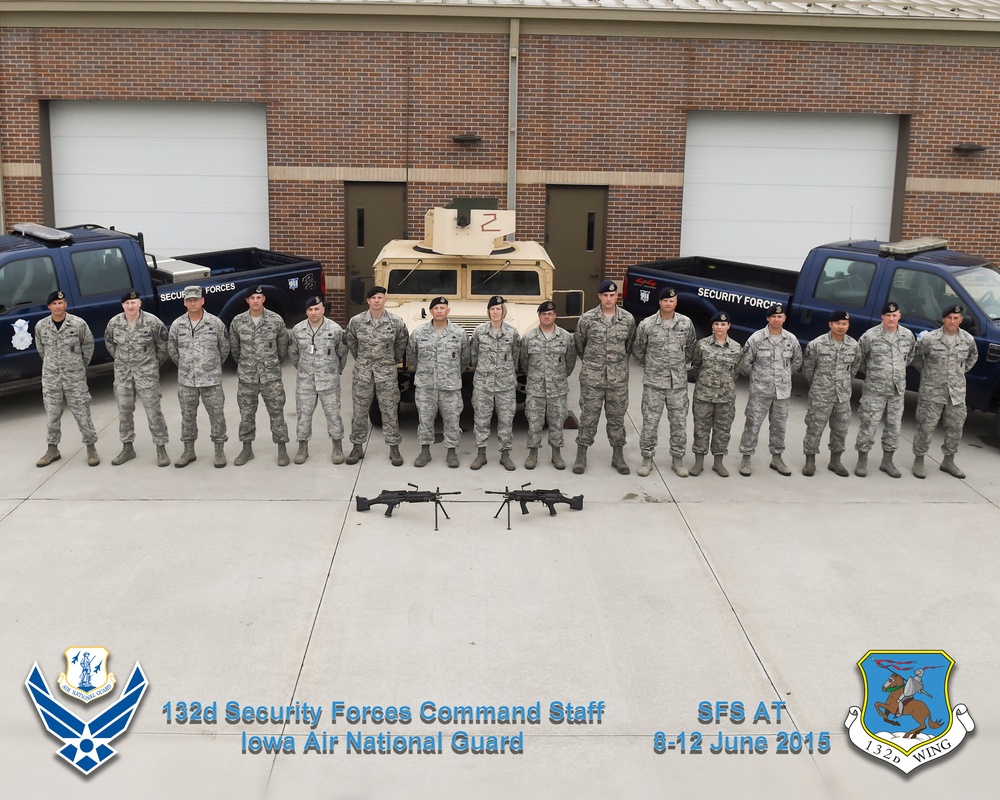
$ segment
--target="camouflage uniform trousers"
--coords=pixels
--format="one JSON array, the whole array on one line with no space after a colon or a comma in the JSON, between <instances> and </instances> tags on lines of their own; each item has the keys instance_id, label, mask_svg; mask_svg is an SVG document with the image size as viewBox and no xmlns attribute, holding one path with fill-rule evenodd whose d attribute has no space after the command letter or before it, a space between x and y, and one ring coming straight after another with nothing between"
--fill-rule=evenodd
<instances>
[{"instance_id":1,"label":"camouflage uniform trousers","mask_svg":"<svg viewBox=\"0 0 1000 800\"><path fill-rule=\"evenodd\" d=\"M117 380L113 384L119 412L119 422L120 438L122 443L131 443L135 441L136 435L134 419L137 398L142 404L146 414L153 443L159 447L168 444L168 429L161 407L161 391L158 384L144 388L138 387L133 379Z\"/></svg>"},{"instance_id":2,"label":"camouflage uniform trousers","mask_svg":"<svg viewBox=\"0 0 1000 800\"><path fill-rule=\"evenodd\" d=\"M355 379L352 384L352 401L353 405L350 441L354 444L364 444L368 438L369 428L368 419L371 405L376 396L382 417L382 426L385 443L390 446L398 446L402 440L398 423L398 411L400 400L400 393L397 381L378 383L368 380L359 380Z\"/></svg>"},{"instance_id":3,"label":"camouflage uniform trousers","mask_svg":"<svg viewBox=\"0 0 1000 800\"><path fill-rule=\"evenodd\" d=\"M694 453L703 455L709 453L710 437L712 455L727 455L731 434L731 430L736 414L735 398L727 401L716 402L694 399L692 405L694 425L693 444L692 449Z\"/></svg>"},{"instance_id":4,"label":"camouflage uniform trousers","mask_svg":"<svg viewBox=\"0 0 1000 800\"><path fill-rule=\"evenodd\" d=\"M90 407L91 396L85 382L73 383L66 386L49 386L44 384L42 389L43 401L47 414L47 444L58 445L61 439L61 418L65 407L68 407L76 420L85 444L89 445L97 442L98 436L92 421Z\"/></svg>"},{"instance_id":5,"label":"camouflage uniform trousers","mask_svg":"<svg viewBox=\"0 0 1000 800\"><path fill-rule=\"evenodd\" d=\"M884 426L881 440L883 452L894 452L898 447L904 404L903 394L889 395L863 393L858 410L859 426L855 447L857 451L867 453L873 448L875 429L884 416Z\"/></svg>"},{"instance_id":6,"label":"camouflage uniform trousers","mask_svg":"<svg viewBox=\"0 0 1000 800\"><path fill-rule=\"evenodd\" d=\"M947 403L943 401L927 400L918 397L916 411L917 431L913 439L913 451L915 456L924 456L929 451L931 436L943 417L944 437L942 451L945 456L954 456L958 450L968 412L967 406L963 403L958 405Z\"/></svg>"},{"instance_id":7,"label":"camouflage uniform trousers","mask_svg":"<svg viewBox=\"0 0 1000 800\"><path fill-rule=\"evenodd\" d=\"M497 418L497 432L500 451L511 450L513 443L512 423L516 407L516 389L511 389L498 392L491 392L474 386L472 396L474 415L474 435L477 448L485 447L489 437L493 414L495 409Z\"/></svg>"},{"instance_id":8,"label":"camouflage uniform trousers","mask_svg":"<svg viewBox=\"0 0 1000 800\"><path fill-rule=\"evenodd\" d=\"M204 404L210 421L211 440L215 443L223 443L228 440L224 410L225 398L222 386L191 387L178 384L178 395L182 419L181 430L181 442L193 442L198 438L197 415L199 397Z\"/></svg>"},{"instance_id":9,"label":"camouflage uniform trousers","mask_svg":"<svg viewBox=\"0 0 1000 800\"><path fill-rule=\"evenodd\" d=\"M578 434L576 441L579 446L589 447L594 444L602 407L605 411L607 436L612 447L624 447L626 443L626 432L624 420L628 405L628 384L611 387L589 385L581 381L580 402L581 409Z\"/></svg>"},{"instance_id":10,"label":"camouflage uniform trousers","mask_svg":"<svg viewBox=\"0 0 1000 800\"><path fill-rule=\"evenodd\" d=\"M666 408L670 433L670 456L679 458L685 456L687 443L686 430L687 418L689 407L689 397L686 388L660 388L644 384L641 405L641 410L643 423L640 438L640 450L643 458L653 458L658 440L658 429L664 408Z\"/></svg>"},{"instance_id":11,"label":"camouflage uniform trousers","mask_svg":"<svg viewBox=\"0 0 1000 800\"><path fill-rule=\"evenodd\" d=\"M459 420L463 405L461 389L451 390L441 390L425 387L415 387L415 397L418 413L418 442L421 446L434 444L434 425L439 410L442 418L444 445L448 448L458 448L461 434Z\"/></svg>"},{"instance_id":12,"label":"camouflage uniform trousers","mask_svg":"<svg viewBox=\"0 0 1000 800\"><path fill-rule=\"evenodd\" d=\"M828 422L830 427L829 448L831 453L843 453L846 447L846 440L852 411L850 400L839 401L832 399L819 400L810 398L805 419L806 429L803 445L803 452L807 455L819 455L822 436Z\"/></svg>"},{"instance_id":13,"label":"camouflage uniform trousers","mask_svg":"<svg viewBox=\"0 0 1000 800\"><path fill-rule=\"evenodd\" d=\"M525 400L525 413L528 423L528 432L527 443L529 448L540 448L543 428L547 420L549 430L548 442L551 447L563 448L564 444L564 436L563 429L568 413L568 395L548 397L528 395Z\"/></svg>"},{"instance_id":14,"label":"camouflage uniform trousers","mask_svg":"<svg viewBox=\"0 0 1000 800\"><path fill-rule=\"evenodd\" d=\"M258 398L262 396L270 421L270 426L273 443L287 443L289 439L287 424L284 417L285 392L282 380L263 383L254 383L238 382L237 401L240 413L239 440L243 442L253 442L256 434L256 416L258 408Z\"/></svg>"},{"instance_id":15,"label":"camouflage uniform trousers","mask_svg":"<svg viewBox=\"0 0 1000 800\"><path fill-rule=\"evenodd\" d=\"M769 422L769 452L773 455L781 455L785 448L786 427L789 407L789 399L778 399L772 396L751 393L745 411L745 423L739 449L742 455L752 455L756 449L761 427L766 416Z\"/></svg>"},{"instance_id":16,"label":"camouflage uniform trousers","mask_svg":"<svg viewBox=\"0 0 1000 800\"><path fill-rule=\"evenodd\" d=\"M319 391L310 387L296 389L296 403L297 423L296 440L300 442L308 442L312 435L312 422L317 403L321 404L326 418L329 437L333 440L342 440L344 436L344 426L341 414L341 398L339 388Z\"/></svg>"}]
</instances>

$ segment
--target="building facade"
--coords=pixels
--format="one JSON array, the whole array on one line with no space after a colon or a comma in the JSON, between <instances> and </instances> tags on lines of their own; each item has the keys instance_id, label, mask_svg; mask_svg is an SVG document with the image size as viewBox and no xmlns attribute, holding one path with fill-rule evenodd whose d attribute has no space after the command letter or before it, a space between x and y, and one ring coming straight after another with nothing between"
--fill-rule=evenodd
<instances>
[{"instance_id":1,"label":"building facade","mask_svg":"<svg viewBox=\"0 0 1000 800\"><path fill-rule=\"evenodd\" d=\"M58 4L0 2L0 169L4 229L18 222L116 224L114 219L59 219L61 182L51 114L84 103L252 104L263 109L267 244L323 261L335 317L347 316L346 284L351 275L365 272L384 235L420 237L424 211L458 196L489 196L518 211L518 238L545 241L567 265L564 282L620 277L630 263L677 255L681 250L686 207L693 207L689 124L694 114L737 113L795 116L890 117L895 147L881 156L891 186L864 190L879 199L882 237L944 236L952 247L1000 259L1000 143L995 120L1000 109L1000 3L908 5L887 3L836 5L675 0L667 2L425 4L397 2L119 2ZM581 196L595 210L586 212L577 254L560 238L560 212ZM363 194L373 188L399 199L401 220L385 235L375 225L391 201ZM226 198L199 213L226 213ZM739 226L729 232L728 249L738 249ZM156 214L155 198L144 205Z\"/></svg>"}]
</instances>

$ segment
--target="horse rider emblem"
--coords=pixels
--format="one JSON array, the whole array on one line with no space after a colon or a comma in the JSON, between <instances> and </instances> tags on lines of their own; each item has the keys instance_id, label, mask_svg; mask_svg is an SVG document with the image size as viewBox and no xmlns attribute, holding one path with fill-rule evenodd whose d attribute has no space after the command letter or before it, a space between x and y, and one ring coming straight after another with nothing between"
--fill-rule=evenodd
<instances>
[{"instance_id":1,"label":"horse rider emblem","mask_svg":"<svg viewBox=\"0 0 1000 800\"><path fill-rule=\"evenodd\" d=\"M852 743L867 754L884 761L907 773L924 764L951 753L974 728L974 722L965 705L957 704L952 708L949 696L949 679L955 663L944 651L912 650L908 651L869 651L858 663L864 680L865 692L862 708L851 707L846 723Z\"/></svg>"}]
</instances>

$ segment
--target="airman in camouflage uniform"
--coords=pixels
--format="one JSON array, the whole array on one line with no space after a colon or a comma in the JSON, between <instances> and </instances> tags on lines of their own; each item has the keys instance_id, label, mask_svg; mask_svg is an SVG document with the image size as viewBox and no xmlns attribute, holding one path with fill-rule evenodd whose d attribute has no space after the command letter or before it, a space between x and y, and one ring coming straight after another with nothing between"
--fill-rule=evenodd
<instances>
[{"instance_id":1,"label":"airman in camouflage uniform","mask_svg":"<svg viewBox=\"0 0 1000 800\"><path fill-rule=\"evenodd\" d=\"M431 461L430 446L434 440L434 423L439 411L443 422L444 443L447 449L446 464L456 469L459 465L456 449L460 440L459 418L463 407L462 394L462 374L471 361L471 347L469 337L461 327L447 320L449 309L447 298L440 296L430 300L431 321L415 329L408 339L407 360L414 368L415 395L418 414L418 440L422 448L413 465L421 468Z\"/></svg>"},{"instance_id":2,"label":"airman in camouflage uniform","mask_svg":"<svg viewBox=\"0 0 1000 800\"><path fill-rule=\"evenodd\" d=\"M478 453L470 468L476 471L487 463L486 450L494 409L497 416L497 429L500 451L500 462L509 472L516 468L510 458L510 451L513 443L512 424L516 406L516 371L520 339L517 330L503 321L506 315L506 307L504 297L497 295L490 298L487 304L489 320L477 326L471 337L471 366L474 370L472 400L474 412L474 434Z\"/></svg>"},{"instance_id":3,"label":"airman in camouflage uniform","mask_svg":"<svg viewBox=\"0 0 1000 800\"><path fill-rule=\"evenodd\" d=\"M182 417L181 438L184 445L183 453L175 463L175 467L182 468L196 460L194 443L198 436L197 415L199 399L204 403L210 422L212 440L215 446L215 468L224 468L227 462L224 450L227 434L224 406L225 400L222 384L222 365L230 352L230 344L225 325L218 317L204 311L204 300L202 286L186 286L183 291L183 299L187 312L172 323L168 332L168 353L178 368L178 395Z\"/></svg>"},{"instance_id":4,"label":"airman in camouflage uniform","mask_svg":"<svg viewBox=\"0 0 1000 800\"><path fill-rule=\"evenodd\" d=\"M400 401L397 367L405 358L408 338L405 322L397 316L384 310L386 288L374 285L366 294L369 310L353 317L347 325L346 342L355 361L352 378L352 396L353 406L351 440L353 447L347 458L347 464L355 464L365 456L363 446L368 437L368 419L373 400L377 397L385 442L389 447L390 460L393 466L402 466L403 460L399 451L401 440L398 423L398 409Z\"/></svg>"},{"instance_id":5,"label":"airman in camouflage uniform","mask_svg":"<svg viewBox=\"0 0 1000 800\"><path fill-rule=\"evenodd\" d=\"M346 363L348 350L343 329L334 321L325 317L325 303L322 297L314 296L306 301L306 319L292 327L287 355L296 368L296 398L298 450L294 458L296 464L303 464L308 458L308 445L312 432L312 419L317 403L321 403L326 417L328 433L333 443L332 462L339 465L345 461L342 446L344 427L341 415L341 389L340 378Z\"/></svg>"},{"instance_id":6,"label":"airman in camouflage uniform","mask_svg":"<svg viewBox=\"0 0 1000 800\"><path fill-rule=\"evenodd\" d=\"M112 465L120 465L136 457L134 446L135 435L134 414L137 397L143 403L157 456L157 466L169 467L170 461L166 451L168 432L161 406L159 370L168 357L166 325L155 316L141 310L141 297L133 289L122 296L123 312L110 319L105 332L105 344L114 361L114 388L119 410L119 424L122 450L112 461Z\"/></svg>"},{"instance_id":7,"label":"airman in camouflage uniform","mask_svg":"<svg viewBox=\"0 0 1000 800\"><path fill-rule=\"evenodd\" d=\"M557 470L564 470L566 465L560 453L564 443L563 429L568 413L568 377L576 367L577 355L572 334L556 325L556 312L554 303L549 299L538 306L539 326L528 331L520 341L519 352L520 369L526 374L525 411L528 423L528 444L529 454L524 466L527 470L537 467L537 451L541 444L543 428L547 419L549 428L548 441L552 451L551 461Z\"/></svg>"},{"instance_id":8,"label":"airman in camouflage uniform","mask_svg":"<svg viewBox=\"0 0 1000 800\"><path fill-rule=\"evenodd\" d=\"M960 327L964 317L964 307L955 305L942 310L942 328L924 333L918 340L912 366L921 372L921 378L916 411L917 432L913 440L914 463L912 473L921 479L926 477L924 457L929 450L931 435L943 417L944 427L943 460L939 469L957 478L965 478L965 474L954 462L967 416L966 395L966 374L979 359L975 338Z\"/></svg>"},{"instance_id":9,"label":"airman in camouflage uniform","mask_svg":"<svg viewBox=\"0 0 1000 800\"><path fill-rule=\"evenodd\" d=\"M238 380L237 399L241 417L239 436L244 448L234 460L234 465L241 466L254 458L252 443L255 439L258 398L262 397L269 417L273 443L277 444L279 466L287 466L289 462L286 445L289 440L288 428L284 416L285 392L282 379L281 361L287 357L289 341L288 330L281 316L265 307L266 296L263 285L250 289L246 299L249 309L234 318L230 327L230 343L232 359L238 364L237 373Z\"/></svg>"},{"instance_id":10,"label":"airman in camouflage uniform","mask_svg":"<svg viewBox=\"0 0 1000 800\"><path fill-rule=\"evenodd\" d=\"M722 460L727 453L735 412L736 388L735 383L743 358L743 348L728 336L731 321L725 312L713 316L711 320L713 334L697 341L692 357L692 367L696 378L692 405L694 425L693 448L695 462L689 473L693 476L700 475L704 467L704 457L709 451L710 444L714 460L712 469L721 477L728 477L729 473Z\"/></svg>"},{"instance_id":11,"label":"airman in camouflage uniform","mask_svg":"<svg viewBox=\"0 0 1000 800\"><path fill-rule=\"evenodd\" d=\"M869 329L859 339L861 361L859 370L865 374L859 410L859 427L855 447L859 454L855 475L866 478L868 454L874 443L874 432L879 422L884 418L882 439L883 457L879 469L895 479L902 476L893 463L893 455L898 446L903 412L906 383L906 368L913 359L916 344L913 333L899 324L901 314L898 304L889 301L881 310L882 324Z\"/></svg>"},{"instance_id":12,"label":"airman in camouflage uniform","mask_svg":"<svg viewBox=\"0 0 1000 800\"><path fill-rule=\"evenodd\" d=\"M62 458L58 448L61 438L61 421L64 405L68 407L76 420L86 446L89 466L97 466L100 462L96 449L97 434L91 418L90 403L91 398L87 384L86 370L92 358L95 345L94 337L84 319L68 313L66 295L60 290L50 293L47 303L51 316L41 319L34 327L35 344L42 363L42 389L43 401L47 414L47 451L35 464L40 468Z\"/></svg>"},{"instance_id":13,"label":"airman in camouflage uniform","mask_svg":"<svg viewBox=\"0 0 1000 800\"><path fill-rule=\"evenodd\" d=\"M644 461L636 473L643 478L651 473L658 437L656 432L665 406L667 410L673 471L680 477L688 477L688 472L683 463L683 457L686 452L686 428L689 405L687 368L691 361L697 339L693 323L686 315L676 313L677 293L673 287L664 287L659 294L659 312L645 319L638 325L633 350L637 362L644 367L642 401L641 406L643 423L640 438L640 450Z\"/></svg>"},{"instance_id":14,"label":"airman in camouflage uniform","mask_svg":"<svg viewBox=\"0 0 1000 800\"><path fill-rule=\"evenodd\" d=\"M769 450L772 456L769 467L785 476L792 474L782 459L785 442L786 427L793 372L797 372L801 367L803 358L801 348L796 337L783 329L786 316L783 304L774 304L766 311L767 327L753 333L745 345L741 372L750 376L750 382L745 424L740 446L742 456L740 474L747 477L752 473L751 459L757 445L760 429L766 416L769 420Z\"/></svg>"},{"instance_id":15,"label":"airman in camouflage uniform","mask_svg":"<svg viewBox=\"0 0 1000 800\"><path fill-rule=\"evenodd\" d=\"M581 362L580 379L580 399L581 411L577 443L577 453L573 468L574 474L584 474L587 462L587 450L594 442L602 407L605 411L607 434L613 449L612 466L621 474L629 474L630 470L623 453L626 440L624 417L627 412L629 361L635 336L636 324L633 315L617 306L618 286L614 281L604 281L598 288L600 305L580 316L574 339Z\"/></svg>"},{"instance_id":16,"label":"airman in camouflage uniform","mask_svg":"<svg viewBox=\"0 0 1000 800\"><path fill-rule=\"evenodd\" d=\"M824 429L828 422L830 427L830 461L827 468L843 478L850 475L840 460L846 446L846 440L851 414L852 381L859 369L861 357L858 341L847 334L850 324L850 315L844 310L832 312L829 318L829 332L808 343L801 370L810 382L809 400L806 418L806 433L803 445L806 461L801 474L808 476L815 475L815 463Z\"/></svg>"}]
</instances>

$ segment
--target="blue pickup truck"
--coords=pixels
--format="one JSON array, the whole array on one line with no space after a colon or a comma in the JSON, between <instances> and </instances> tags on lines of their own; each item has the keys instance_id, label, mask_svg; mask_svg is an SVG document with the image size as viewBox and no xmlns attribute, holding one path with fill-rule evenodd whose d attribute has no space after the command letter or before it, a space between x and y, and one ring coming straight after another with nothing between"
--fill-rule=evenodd
<instances>
[{"instance_id":1,"label":"blue pickup truck","mask_svg":"<svg viewBox=\"0 0 1000 800\"><path fill-rule=\"evenodd\" d=\"M86 320L97 342L92 364L98 366L111 360L103 341L107 322L121 310L121 295L132 288L142 296L143 308L161 318L168 325L185 311L182 298L183 286L196 284L204 287L205 308L228 324L236 314L246 309L245 291L261 283L267 290L267 306L291 323L304 317L304 301L310 296L325 293L325 282L320 262L253 247L164 258L145 254L141 237L93 225L53 228L27 223L14 226L12 235L0 235L0 394L39 383L42 365L34 344L33 332L36 322L48 314L46 299L57 288L66 293L70 312Z\"/></svg>"},{"instance_id":2,"label":"blue pickup truck","mask_svg":"<svg viewBox=\"0 0 1000 800\"><path fill-rule=\"evenodd\" d=\"M941 326L941 310L956 303L966 307L964 326L977 340L980 359L968 376L968 404L973 409L996 412L1000 406L1000 268L984 259L948 249L943 239L925 238L900 242L850 241L814 247L798 272L699 256L675 258L630 266L623 285L624 307L639 320L658 311L657 293L664 286L674 286L679 296L678 310L692 318L701 334L707 335L710 317L723 310L732 316L732 336L743 343L752 332L765 326L764 309L774 303L783 303L787 310L786 328L804 344L828 330L828 313L841 308L852 316L850 333L856 337L880 321L880 311L888 300L900 304L903 324L917 335ZM910 369L909 388L917 388L919 374Z\"/></svg>"}]
</instances>

